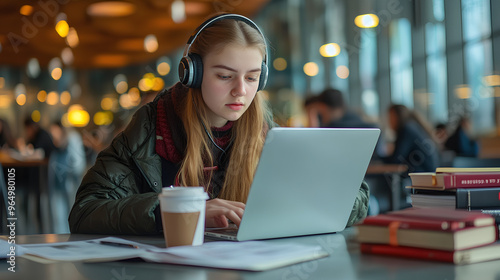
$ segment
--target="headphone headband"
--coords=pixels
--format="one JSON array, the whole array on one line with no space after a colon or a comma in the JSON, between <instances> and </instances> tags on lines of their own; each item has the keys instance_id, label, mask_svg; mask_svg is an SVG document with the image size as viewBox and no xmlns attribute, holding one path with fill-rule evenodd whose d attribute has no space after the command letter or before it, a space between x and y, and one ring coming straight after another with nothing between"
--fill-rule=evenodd
<instances>
[{"instance_id":1,"label":"headphone headband","mask_svg":"<svg viewBox=\"0 0 500 280\"><path fill-rule=\"evenodd\" d=\"M196 88L201 86L202 75L203 71L201 57L195 53L191 54L189 52L192 45L202 31L213 24L217 21L225 19L232 19L244 22L256 30L262 36L265 49L265 53L263 58L261 75L259 81L259 85L258 90L263 89L267 81L268 71L268 48L265 36L257 25L250 19L244 16L236 14L223 14L211 18L202 23L193 33L188 40L184 50L182 58L179 65L179 76L181 83L189 87L194 87Z\"/></svg>"},{"instance_id":2,"label":"headphone headband","mask_svg":"<svg viewBox=\"0 0 500 280\"><path fill-rule=\"evenodd\" d=\"M243 21L258 31L263 38L266 54L265 52L264 62L268 65L267 54L267 44L265 36L261 30L253 21L246 17L241 15L235 14L223 14L208 19L199 26L193 33L187 41L185 49L183 53L183 57L186 57L189 53L192 44L201 32L206 28L213 24L217 21L225 19L234 19L239 21Z\"/></svg>"}]
</instances>

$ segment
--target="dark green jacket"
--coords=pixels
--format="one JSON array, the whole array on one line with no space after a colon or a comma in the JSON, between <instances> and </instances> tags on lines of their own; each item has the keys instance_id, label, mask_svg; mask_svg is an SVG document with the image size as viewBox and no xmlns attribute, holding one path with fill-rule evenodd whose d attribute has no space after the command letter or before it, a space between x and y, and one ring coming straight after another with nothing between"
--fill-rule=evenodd
<instances>
[{"instance_id":1,"label":"dark green jacket","mask_svg":"<svg viewBox=\"0 0 500 280\"><path fill-rule=\"evenodd\" d=\"M156 110L159 97L165 94L164 90L154 101L140 108L134 115L126 129L113 140L110 146L99 154L94 165L84 177L76 195L75 203L69 217L69 225L72 233L125 234L158 234L161 230L161 223L158 219L159 203L157 195L161 192L162 180L162 166L160 156L155 152L156 128ZM368 207L369 190L367 184L363 183L358 194L348 225L351 225L366 216Z\"/></svg>"}]
</instances>

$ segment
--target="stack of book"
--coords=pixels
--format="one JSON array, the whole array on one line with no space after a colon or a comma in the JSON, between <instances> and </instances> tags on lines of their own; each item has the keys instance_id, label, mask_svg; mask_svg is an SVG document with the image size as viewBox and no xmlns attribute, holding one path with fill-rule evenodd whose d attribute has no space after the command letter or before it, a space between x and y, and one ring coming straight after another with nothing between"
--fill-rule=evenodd
<instances>
[{"instance_id":1,"label":"stack of book","mask_svg":"<svg viewBox=\"0 0 500 280\"><path fill-rule=\"evenodd\" d=\"M494 218L486 214L458 209L432 208L410 208L402 210L367 217L356 226L358 239L362 253L404 257L449 262L457 264L465 264L500 259L500 242L496 242L498 238L498 229L495 224Z\"/></svg>"},{"instance_id":2,"label":"stack of book","mask_svg":"<svg viewBox=\"0 0 500 280\"><path fill-rule=\"evenodd\" d=\"M412 206L417 208L438 207L460 209L465 209L471 211L479 211L494 216L498 225L500 222L500 168L437 168L435 172L427 172L409 173L413 185L407 187L412 189L411 199L412 201Z\"/></svg>"}]
</instances>

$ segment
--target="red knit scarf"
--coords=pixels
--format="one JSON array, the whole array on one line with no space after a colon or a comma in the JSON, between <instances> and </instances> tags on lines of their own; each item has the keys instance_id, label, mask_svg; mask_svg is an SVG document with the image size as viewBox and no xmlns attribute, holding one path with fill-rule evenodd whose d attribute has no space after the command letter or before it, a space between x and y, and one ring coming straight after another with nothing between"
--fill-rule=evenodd
<instances>
[{"instance_id":1,"label":"red knit scarf","mask_svg":"<svg viewBox=\"0 0 500 280\"><path fill-rule=\"evenodd\" d=\"M156 153L165 159L174 163L179 163L183 158L183 153L176 148L173 137L180 134L179 127L175 128L171 127L172 122L169 122L169 115L179 117L179 106L176 102L176 97L180 94L185 94L186 88L178 86L174 86L170 93L165 94L158 102L157 107L156 130L156 145L155 147ZM214 135L214 140L217 145L223 149L227 147L230 142L231 137L231 133L227 133L233 126L234 122L230 121L227 124L219 128L211 128L212 132ZM179 124L181 128L183 124ZM180 117L178 121L180 122Z\"/></svg>"},{"instance_id":2,"label":"red knit scarf","mask_svg":"<svg viewBox=\"0 0 500 280\"><path fill-rule=\"evenodd\" d=\"M182 155L175 147L170 126L168 121L167 110L173 110L175 113L175 102L174 93L177 88L173 87L170 93L165 94L158 102L157 107L156 130L156 144L155 149L157 154L158 154L165 159L174 163L179 163L182 159ZM172 108L167 108L167 98L171 100Z\"/></svg>"}]
</instances>

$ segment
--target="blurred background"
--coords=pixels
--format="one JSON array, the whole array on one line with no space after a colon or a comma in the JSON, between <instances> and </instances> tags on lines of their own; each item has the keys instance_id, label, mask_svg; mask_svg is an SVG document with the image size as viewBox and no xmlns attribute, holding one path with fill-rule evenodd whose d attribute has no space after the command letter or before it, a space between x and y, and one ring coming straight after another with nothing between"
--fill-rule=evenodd
<instances>
[{"instance_id":1,"label":"blurred background","mask_svg":"<svg viewBox=\"0 0 500 280\"><path fill-rule=\"evenodd\" d=\"M259 0L151 0L97 1L66 0L11 1L1 0L0 7L0 145L4 146L3 167L5 178L9 166L16 166L18 202L27 217L38 218L38 224L26 219L20 230L26 232L65 232L68 207L81 178L87 168L93 164L95 157L128 122L137 108L153 99L157 92L178 82L177 67L187 40L192 31L210 15L219 12L237 13L249 17L261 27L269 43L269 80L264 92L272 107L276 122L283 126L312 126L304 105L305 100L329 88L339 89L348 108L365 121L382 129L384 142L380 157L389 154L397 133L391 130L388 123L388 109L391 104L400 104L419 114L434 131L436 137L452 134L465 118L467 135L477 146L472 158L496 160L500 155L500 18L493 15L500 10L500 1L490 0ZM32 134L39 135L40 130L47 132L46 145L33 143ZM51 221L48 228L42 228L44 216ZM380 171L383 181L387 183L388 171ZM19 164L29 160L33 160L33 166ZM46 215L39 208L52 208ZM54 195L60 195L60 203L55 203ZM453 158L445 162L453 165Z\"/></svg>"}]
</instances>

